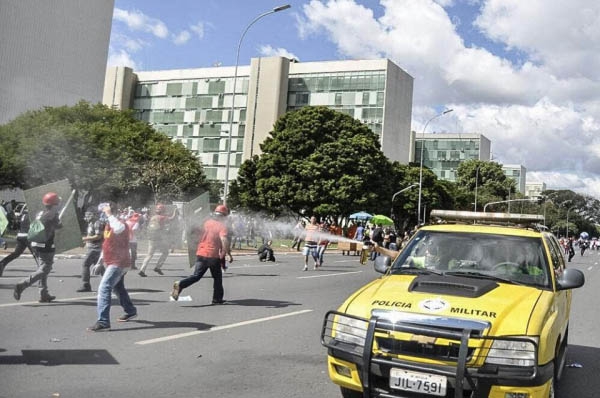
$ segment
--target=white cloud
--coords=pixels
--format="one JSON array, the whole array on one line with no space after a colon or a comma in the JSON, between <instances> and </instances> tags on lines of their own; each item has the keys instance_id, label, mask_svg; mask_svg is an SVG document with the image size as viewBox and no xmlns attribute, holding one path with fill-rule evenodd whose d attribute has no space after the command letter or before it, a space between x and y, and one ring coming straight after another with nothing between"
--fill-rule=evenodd
<instances>
[{"instance_id":1,"label":"white cloud","mask_svg":"<svg viewBox=\"0 0 600 398\"><path fill-rule=\"evenodd\" d=\"M169 33L167 26L161 20L150 17L137 10L132 11L128 11L117 8L114 8L113 18L118 21L124 22L132 31L141 31L150 33L159 38L167 38Z\"/></svg>"},{"instance_id":2,"label":"white cloud","mask_svg":"<svg viewBox=\"0 0 600 398\"><path fill-rule=\"evenodd\" d=\"M323 35L335 45L341 57L352 58L388 57L414 77L413 130L419 131L433 108L439 109L445 105L454 109L452 114L436 120L430 131L439 130L440 125L450 132L456 131L481 133L491 139L493 154L504 164L522 163L532 175L546 177L553 181L544 181L549 186L571 187L580 191L597 191L600 172L600 144L593 139L600 131L600 46L600 2L593 0L575 0L569 3L562 0L482 0L479 7L481 13L476 20L476 27L489 38L522 55L524 62L515 63L484 48L467 47L444 7L456 3L449 0L380 0L384 12L377 19L371 10L351 0L311 0L296 18L299 34L307 40Z\"/></svg>"},{"instance_id":3,"label":"white cloud","mask_svg":"<svg viewBox=\"0 0 600 398\"><path fill-rule=\"evenodd\" d=\"M112 49L109 52L107 63L108 66L126 66L131 68L135 70L138 69L138 65L132 58L129 53L122 49L113 52Z\"/></svg>"},{"instance_id":4,"label":"white cloud","mask_svg":"<svg viewBox=\"0 0 600 398\"><path fill-rule=\"evenodd\" d=\"M284 48L273 48L272 46L268 45L262 45L259 49L259 54L260 52L261 56L267 57L278 56L293 59L299 60L297 56L286 49Z\"/></svg>"},{"instance_id":5,"label":"white cloud","mask_svg":"<svg viewBox=\"0 0 600 398\"><path fill-rule=\"evenodd\" d=\"M177 45L182 45L188 42L191 37L191 35L188 30L183 30L177 35L173 35L172 42Z\"/></svg>"},{"instance_id":6,"label":"white cloud","mask_svg":"<svg viewBox=\"0 0 600 398\"><path fill-rule=\"evenodd\" d=\"M197 38L202 39L204 38L205 30L205 26L203 22L198 22L198 23L194 25L190 25L190 30L194 32L199 37Z\"/></svg>"}]
</instances>

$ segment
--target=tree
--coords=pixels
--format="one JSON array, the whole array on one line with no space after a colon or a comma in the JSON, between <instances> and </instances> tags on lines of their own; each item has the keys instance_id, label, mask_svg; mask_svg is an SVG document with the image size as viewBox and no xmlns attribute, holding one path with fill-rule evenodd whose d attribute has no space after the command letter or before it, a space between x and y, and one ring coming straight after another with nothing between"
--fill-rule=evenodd
<instances>
[{"instance_id":1,"label":"tree","mask_svg":"<svg viewBox=\"0 0 600 398\"><path fill-rule=\"evenodd\" d=\"M367 126L347 115L324 107L313 107L309 106L285 114L276 122L270 136L261 145L262 155L246 161L241 167L240 174L228 200L247 208L264 210L274 215L290 212L297 215L312 214L337 218L358 210L374 211L382 207L378 199L383 188L390 191L386 184L392 166L381 151L378 137Z\"/></svg>"},{"instance_id":2,"label":"tree","mask_svg":"<svg viewBox=\"0 0 600 398\"><path fill-rule=\"evenodd\" d=\"M132 112L112 110L102 104L92 105L83 101L71 107L47 107L41 110L27 112L7 124L0 126L0 149L4 161L0 169L0 186L27 188L67 178L83 202L82 208L86 208L90 203L109 199L135 205L142 205L152 201L187 200L206 190L207 184L201 165L191 152L179 143L172 142L167 136L154 130L146 123L135 119Z\"/></svg>"},{"instance_id":3,"label":"tree","mask_svg":"<svg viewBox=\"0 0 600 398\"><path fill-rule=\"evenodd\" d=\"M456 183L463 193L470 197L469 203L462 203L461 210L473 210L475 201L477 202L477 209L482 210L486 203L508 200L509 196L514 199L514 195L517 191L515 181L507 177L504 173L500 164L495 162L482 161L473 159L462 162L458 165Z\"/></svg>"}]
</instances>

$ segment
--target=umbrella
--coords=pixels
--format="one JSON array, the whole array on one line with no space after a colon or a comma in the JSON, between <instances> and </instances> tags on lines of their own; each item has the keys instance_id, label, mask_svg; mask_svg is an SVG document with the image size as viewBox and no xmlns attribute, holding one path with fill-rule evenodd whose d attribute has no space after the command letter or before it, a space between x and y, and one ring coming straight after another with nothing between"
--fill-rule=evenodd
<instances>
[{"instance_id":1,"label":"umbrella","mask_svg":"<svg viewBox=\"0 0 600 398\"><path fill-rule=\"evenodd\" d=\"M581 232L580 237L585 240L586 239L590 238L589 237L589 234L588 233L584 231L585 232Z\"/></svg>"},{"instance_id":2,"label":"umbrella","mask_svg":"<svg viewBox=\"0 0 600 398\"><path fill-rule=\"evenodd\" d=\"M364 220L368 220L372 218L373 216L370 214L363 211L359 211L361 212L354 213L349 216L349 219L352 220L357 220L361 221Z\"/></svg>"},{"instance_id":3,"label":"umbrella","mask_svg":"<svg viewBox=\"0 0 600 398\"><path fill-rule=\"evenodd\" d=\"M371 224L382 225L393 225L394 223L392 219L384 215L374 215L370 220Z\"/></svg>"}]
</instances>

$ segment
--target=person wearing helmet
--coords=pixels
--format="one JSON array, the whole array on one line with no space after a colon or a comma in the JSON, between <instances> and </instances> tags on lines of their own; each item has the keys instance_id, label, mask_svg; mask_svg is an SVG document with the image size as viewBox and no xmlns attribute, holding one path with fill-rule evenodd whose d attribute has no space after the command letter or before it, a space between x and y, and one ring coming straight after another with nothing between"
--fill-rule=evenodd
<instances>
[{"instance_id":1,"label":"person wearing helmet","mask_svg":"<svg viewBox=\"0 0 600 398\"><path fill-rule=\"evenodd\" d=\"M147 254L140 268L138 275L145 278L147 276L145 272L152 258L156 251L161 252L153 271L160 275L163 275L161 268L168 256L170 245L170 239L168 239L167 232L169 223L177 217L177 208L175 208L173 214L169 216L164 215L166 209L163 204L156 204L154 214L150 219L147 226L148 250Z\"/></svg>"},{"instance_id":2,"label":"person wearing helmet","mask_svg":"<svg viewBox=\"0 0 600 398\"><path fill-rule=\"evenodd\" d=\"M230 263L233 259L230 250L230 244L228 236L228 230L225 219L229 214L229 209L224 205L218 205L215 209L212 217L205 221L200 229L196 231L199 237L193 274L188 277L174 283L171 295L173 300L178 300L181 291L187 287L199 281L209 269L213 278L213 295L212 304L224 304L224 291L222 281L222 271L221 264L223 259L228 255Z\"/></svg>"},{"instance_id":3,"label":"person wearing helmet","mask_svg":"<svg viewBox=\"0 0 600 398\"><path fill-rule=\"evenodd\" d=\"M92 292L90 281L90 268L98 262L101 254L103 238L103 233L105 226L105 222L99 218L95 210L97 209L89 208L84 215L84 219L87 224L87 232L86 236L82 237L82 241L86 246L87 252L82 265L82 286L75 291L79 292Z\"/></svg>"},{"instance_id":4,"label":"person wearing helmet","mask_svg":"<svg viewBox=\"0 0 600 398\"><path fill-rule=\"evenodd\" d=\"M34 254L38 260L38 266L36 271L27 278L16 284L13 295L16 300L20 300L22 292L28 287L39 281L40 289L39 288L40 296L39 302L46 303L53 301L56 297L49 294L48 290L47 281L48 275L52 269L55 252L55 246L54 242L56 230L62 227L59 217L59 211L60 197L55 192L48 192L43 196L42 201L45 209L37 215L34 222L43 224L43 233L39 233L36 238L31 240L31 245L34 250Z\"/></svg>"},{"instance_id":5,"label":"person wearing helmet","mask_svg":"<svg viewBox=\"0 0 600 398\"><path fill-rule=\"evenodd\" d=\"M12 261L17 258L18 258L28 247L33 254L33 250L30 245L27 237L30 224L28 211L26 207L22 210L19 220L19 230L16 237L16 244L13 252L0 261L0 277L1 277L6 266Z\"/></svg>"}]
</instances>

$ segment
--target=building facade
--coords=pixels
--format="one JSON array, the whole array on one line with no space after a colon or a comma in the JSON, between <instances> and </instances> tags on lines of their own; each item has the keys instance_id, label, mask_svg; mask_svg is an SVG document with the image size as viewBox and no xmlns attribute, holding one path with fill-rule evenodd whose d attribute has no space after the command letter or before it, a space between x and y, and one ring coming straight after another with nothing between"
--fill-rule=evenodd
<instances>
[{"instance_id":1,"label":"building facade","mask_svg":"<svg viewBox=\"0 0 600 398\"><path fill-rule=\"evenodd\" d=\"M421 152L423 155L423 166L430 168L436 175L440 179L454 182L456 179L456 171L461 162L472 159L484 161L491 161L491 143L489 139L480 134L451 134L447 133L437 134L433 133L423 134L415 134L413 131L413 138L415 143L412 157L416 163L421 163Z\"/></svg>"},{"instance_id":2,"label":"building facade","mask_svg":"<svg viewBox=\"0 0 600 398\"><path fill-rule=\"evenodd\" d=\"M105 81L103 103L117 109L133 109L138 117L193 151L202 163L207 177L214 180L225 180L228 157L230 169L228 179L236 179L239 166L244 160L260 153L260 145L269 135L276 120L287 111L310 105L322 105L346 113L368 125L379 137L384 154L392 160L408 163L411 150L410 130L412 107L413 78L388 59L298 63L282 57L252 58L250 65L238 66L233 95L235 67L218 67L195 69L137 72L125 67L108 68Z\"/></svg>"},{"instance_id":3,"label":"building facade","mask_svg":"<svg viewBox=\"0 0 600 398\"><path fill-rule=\"evenodd\" d=\"M114 4L114 0L93 1L65 0L40 1L32 0L19 0L17 1L0 1L0 47L2 54L2 61L0 65L0 124L6 123L25 111L39 109L45 106L55 106L72 105L83 99L95 103L101 101L107 60Z\"/></svg>"},{"instance_id":4,"label":"building facade","mask_svg":"<svg viewBox=\"0 0 600 398\"><path fill-rule=\"evenodd\" d=\"M534 182L532 183L526 183L525 186L525 196L534 199L540 198L539 197L543 194L541 193L547 190L546 184L542 182Z\"/></svg>"},{"instance_id":5,"label":"building facade","mask_svg":"<svg viewBox=\"0 0 600 398\"><path fill-rule=\"evenodd\" d=\"M518 192L525 194L526 190L526 168L521 165L503 165L502 169L506 177L513 179L515 181Z\"/></svg>"}]
</instances>

